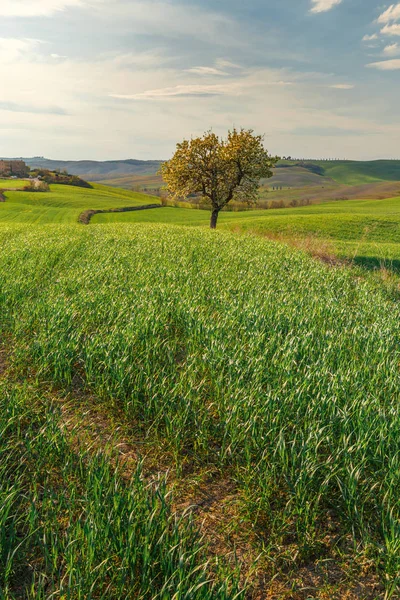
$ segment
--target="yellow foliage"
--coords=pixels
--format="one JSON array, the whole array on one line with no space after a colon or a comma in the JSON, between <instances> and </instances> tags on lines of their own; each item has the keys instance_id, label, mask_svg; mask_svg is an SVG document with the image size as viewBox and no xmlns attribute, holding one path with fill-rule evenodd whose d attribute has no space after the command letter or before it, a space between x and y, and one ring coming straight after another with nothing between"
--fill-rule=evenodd
<instances>
[{"instance_id":1,"label":"yellow foliage","mask_svg":"<svg viewBox=\"0 0 400 600\"><path fill-rule=\"evenodd\" d=\"M211 221L211 227L215 227L219 211L223 208L232 200L243 202L252 203L257 200L260 179L271 177L273 167L280 158L270 156L264 147L262 136L255 135L252 130L234 129L228 132L227 139L221 139L211 131L207 132L201 137L185 140L177 145L176 151L171 160L163 164L161 171L171 198L175 200L182 200L193 194L200 195L210 203L213 215Z\"/></svg>"}]
</instances>

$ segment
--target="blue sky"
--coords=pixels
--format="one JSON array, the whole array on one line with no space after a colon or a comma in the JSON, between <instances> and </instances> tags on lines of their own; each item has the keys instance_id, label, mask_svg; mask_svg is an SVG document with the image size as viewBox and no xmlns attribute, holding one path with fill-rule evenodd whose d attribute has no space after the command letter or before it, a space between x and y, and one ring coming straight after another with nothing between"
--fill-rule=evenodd
<instances>
[{"instance_id":1,"label":"blue sky","mask_svg":"<svg viewBox=\"0 0 400 600\"><path fill-rule=\"evenodd\" d=\"M333 157L363 159L400 157L400 3L383 3L378 0L183 0L0 0L0 155L41 155L65 159L168 158L181 138L200 134L210 128L222 135L233 126L250 128L265 135L266 146L272 153L302 157Z\"/></svg>"}]
</instances>

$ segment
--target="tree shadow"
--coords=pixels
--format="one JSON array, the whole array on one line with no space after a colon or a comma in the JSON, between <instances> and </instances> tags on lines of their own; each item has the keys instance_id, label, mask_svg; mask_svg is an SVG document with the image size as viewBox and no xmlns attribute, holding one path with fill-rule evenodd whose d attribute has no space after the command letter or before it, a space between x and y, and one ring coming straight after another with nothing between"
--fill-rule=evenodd
<instances>
[{"instance_id":1,"label":"tree shadow","mask_svg":"<svg viewBox=\"0 0 400 600\"><path fill-rule=\"evenodd\" d=\"M353 264L354 264L368 270L374 271L384 269L392 271L400 274L400 259L385 259L381 257L377 256L362 256L358 255L352 259Z\"/></svg>"}]
</instances>

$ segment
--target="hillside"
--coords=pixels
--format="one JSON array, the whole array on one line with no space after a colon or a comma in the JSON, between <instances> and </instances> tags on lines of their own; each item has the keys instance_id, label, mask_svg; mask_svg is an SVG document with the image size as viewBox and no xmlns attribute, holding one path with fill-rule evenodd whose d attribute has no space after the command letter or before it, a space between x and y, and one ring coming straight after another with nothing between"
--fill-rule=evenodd
<instances>
[{"instance_id":1,"label":"hillside","mask_svg":"<svg viewBox=\"0 0 400 600\"><path fill-rule=\"evenodd\" d=\"M274 171L274 177L263 182L264 189L271 191L274 188L292 189L318 188L330 197L354 196L348 188L355 186L368 185L375 185L386 182L400 182L400 161L392 160L371 161L367 162L357 161L338 161L300 160L292 161L282 160ZM110 161L59 161L37 157L23 159L32 168L41 168L53 170L66 170L70 173L79 176L88 181L95 181L103 184L126 189L150 190L158 190L163 184L161 177L157 173L162 163L160 160L144 161L131 159ZM300 191L299 199L305 196Z\"/></svg>"},{"instance_id":2,"label":"hillside","mask_svg":"<svg viewBox=\"0 0 400 600\"><path fill-rule=\"evenodd\" d=\"M0 202L0 223L10 222L19 223L76 223L80 214L85 210L92 209L119 208L125 206L137 206L158 202L157 198L135 192L103 186L98 184L93 184L93 189L89 189L62 185L50 185L50 192L33 192L11 191L5 192L6 202ZM17 182L13 182L17 187Z\"/></svg>"},{"instance_id":3,"label":"hillside","mask_svg":"<svg viewBox=\"0 0 400 600\"><path fill-rule=\"evenodd\" d=\"M288 209L221 213L217 232L208 231L209 211L167 207L137 212L98 214L88 226L76 223L81 212L90 208L106 210L155 202L150 196L95 184L92 190L51 184L49 193L8 191L0 205L0 312L0 544L0 589L7 589L11 599L48 598L49 584L64 597L146 599L179 597L194 600L258 600L268 598L355 600L395 600L400 578L398 521L400 517L398 440L400 435L398 411L400 322L399 295L400 243L400 199L342 201Z\"/></svg>"},{"instance_id":4,"label":"hillside","mask_svg":"<svg viewBox=\"0 0 400 600\"><path fill-rule=\"evenodd\" d=\"M0 520L3 542L0 566L0 581L17 599L22 585L33 598L48 598L49 583L64 596L123 598L187 598L191 600L235 600L284 597L301 600L311 597L388 599L400 566L398 549L400 424L398 415L400 307L377 283L351 268L331 268L294 249L254 236L142 223L99 225L0 226L1 335L8 342L2 349L0 432ZM249 590L242 588L248 575Z\"/></svg>"},{"instance_id":5,"label":"hillside","mask_svg":"<svg viewBox=\"0 0 400 600\"><path fill-rule=\"evenodd\" d=\"M385 183L363 186L353 186L357 194L350 200L329 202L329 190L322 190L328 195L324 198L319 188L304 188L310 198L320 202L305 207L220 213L219 227L239 231L249 231L290 241L307 240L314 251L352 260L361 264L376 265L384 264L391 268L400 268L400 187L396 184L396 197L387 198L392 184ZM29 192L17 191L21 181L11 180L13 189L4 193L5 202L0 202L0 223L31 224L64 223L76 223L80 215L88 210L105 210L154 204L160 202L156 197L93 183L93 189L78 188L62 185L50 185L50 192ZM154 211L107 213L95 215L90 223L161 223L177 225L208 227L210 213L206 210L195 210L167 207ZM298 190L271 192L269 197L277 198L285 196L298 198ZM382 190L384 199L373 199L373 188ZM366 195L364 200L357 199L357 195ZM344 186L339 187L343 192Z\"/></svg>"},{"instance_id":6,"label":"hillside","mask_svg":"<svg viewBox=\"0 0 400 600\"><path fill-rule=\"evenodd\" d=\"M356 185L387 181L400 181L400 160L355 161L332 161L306 160L304 161L281 161L280 166L291 171L291 169L297 170L301 168L315 175L316 174L323 178L329 178L338 183L349 185Z\"/></svg>"},{"instance_id":7,"label":"hillside","mask_svg":"<svg viewBox=\"0 0 400 600\"><path fill-rule=\"evenodd\" d=\"M240 212L222 212L219 218L219 228L237 231L254 233L294 244L312 252L329 260L336 256L369 267L385 266L390 269L400 270L400 197L382 200L359 200L330 202L303 207L274 210L259 210ZM208 228L209 224L209 215L208 211L166 207L153 212L105 214L94 215L91 223L160 223Z\"/></svg>"},{"instance_id":8,"label":"hillside","mask_svg":"<svg viewBox=\"0 0 400 600\"><path fill-rule=\"evenodd\" d=\"M48 159L43 157L35 157L31 158L22 158L29 167L47 169L52 171L57 170L65 170L69 173L80 176L88 180L96 180L102 177L110 177L131 174L154 174L158 171L162 161L156 160L145 161L130 159L125 160L103 161L82 160L80 161L65 161Z\"/></svg>"}]
</instances>

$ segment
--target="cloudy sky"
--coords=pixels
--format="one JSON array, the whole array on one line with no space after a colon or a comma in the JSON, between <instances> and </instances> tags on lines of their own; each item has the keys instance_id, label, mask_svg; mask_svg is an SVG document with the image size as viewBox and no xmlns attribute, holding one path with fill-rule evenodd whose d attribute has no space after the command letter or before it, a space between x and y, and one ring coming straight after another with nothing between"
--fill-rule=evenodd
<instances>
[{"instance_id":1,"label":"cloudy sky","mask_svg":"<svg viewBox=\"0 0 400 600\"><path fill-rule=\"evenodd\" d=\"M274 154L308 157L375 158L400 158L400 3L386 4L376 0L195 0L0 0L0 156L43 156L62 159L168 158L181 138L199 134L210 128L221 134L234 125L251 128L265 135L267 148Z\"/></svg>"}]
</instances>

